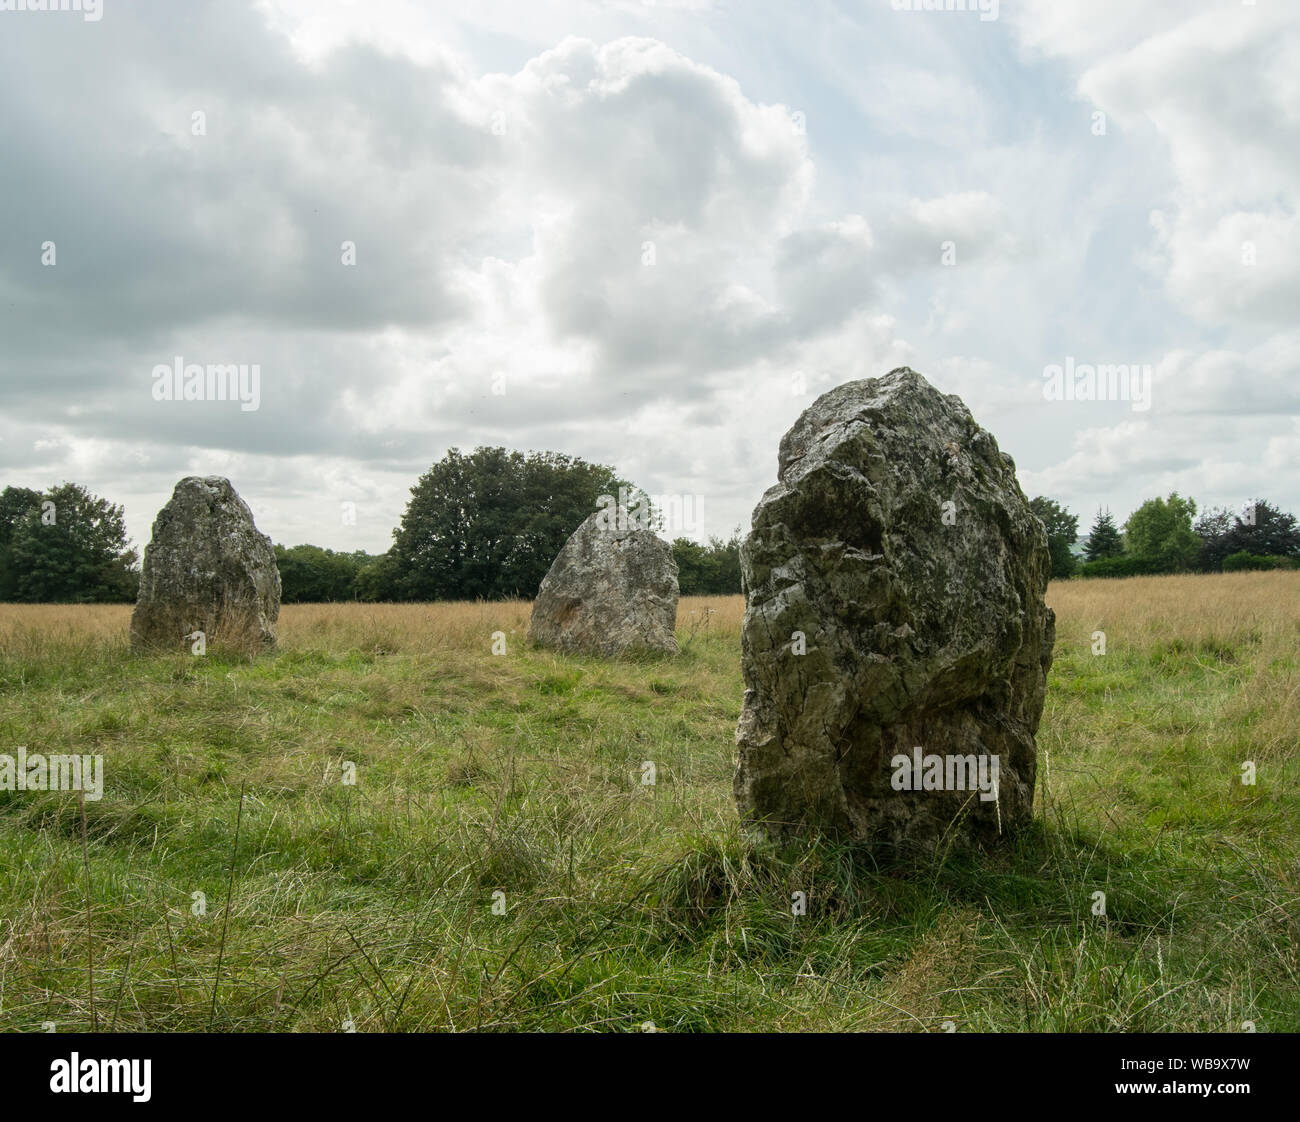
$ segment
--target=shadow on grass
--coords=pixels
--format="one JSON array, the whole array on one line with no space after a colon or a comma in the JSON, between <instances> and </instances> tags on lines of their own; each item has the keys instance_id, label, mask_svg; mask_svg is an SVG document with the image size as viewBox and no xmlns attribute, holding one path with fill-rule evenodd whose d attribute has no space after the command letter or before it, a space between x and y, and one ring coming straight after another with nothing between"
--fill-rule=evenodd
<instances>
[{"instance_id":1,"label":"shadow on grass","mask_svg":"<svg viewBox=\"0 0 1300 1122\"><path fill-rule=\"evenodd\" d=\"M781 845L747 838L743 832L695 838L683 854L659 865L651 876L643 905L658 916L673 941L696 942L739 917L790 919L800 905L815 924L904 926L916 933L928 928L947 908L968 908L1009 927L1073 929L1096 915L1097 892L1104 892L1108 927L1117 934L1137 934L1160 927L1176 909L1189 886L1188 879L1202 873L1190 860L1182 867L1163 856L1123 849L1114 838L1051 827L1040 820L992 849L943 856L891 853L821 838Z\"/></svg>"}]
</instances>

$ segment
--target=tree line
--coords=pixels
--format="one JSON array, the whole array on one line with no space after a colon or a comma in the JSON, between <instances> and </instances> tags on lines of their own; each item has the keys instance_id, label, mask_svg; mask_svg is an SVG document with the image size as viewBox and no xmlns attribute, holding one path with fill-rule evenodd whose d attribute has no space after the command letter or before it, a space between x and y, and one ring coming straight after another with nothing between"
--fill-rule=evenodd
<instances>
[{"instance_id":1,"label":"tree line","mask_svg":"<svg viewBox=\"0 0 1300 1122\"><path fill-rule=\"evenodd\" d=\"M482 446L467 454L455 448L418 479L387 553L339 552L311 544L275 546L284 602L484 600L533 597L556 555L576 528L609 496L645 494L610 467L554 452L521 452ZM1098 511L1078 558L1078 517L1053 500L1037 496L1029 504L1046 528L1054 578L1123 576L1194 571L1211 572L1300 566L1300 534L1295 517L1263 499L1235 511L1217 507L1198 516L1195 502L1176 493L1144 502L1120 527L1107 509ZM139 557L128 545L123 510L72 482L41 492L11 485L0 492L0 601L85 603L134 601L139 585ZM728 539L713 537L703 544L681 536L672 542L682 595L727 595L741 592L739 528Z\"/></svg>"},{"instance_id":2,"label":"tree line","mask_svg":"<svg viewBox=\"0 0 1300 1122\"><path fill-rule=\"evenodd\" d=\"M1053 500L1039 496L1029 503L1047 530L1053 578L1112 577L1187 572L1223 572L1300 567L1300 533L1295 516L1264 499L1251 500L1238 511L1214 507L1198 515L1195 501L1173 492L1167 497L1145 500L1120 528L1108 509L1099 510L1082 545L1082 558L1074 555L1078 540L1078 518Z\"/></svg>"},{"instance_id":3,"label":"tree line","mask_svg":"<svg viewBox=\"0 0 1300 1122\"><path fill-rule=\"evenodd\" d=\"M387 553L338 552L312 544L275 546L284 602L483 600L534 596L557 554L577 527L608 496L645 494L610 467L554 452L521 453L498 447L481 447L468 454L454 448L418 480ZM65 483L44 493L13 485L0 492L0 600L24 602L131 602L136 598L140 576L138 555L128 547L123 508L91 494L78 484ZM713 538L702 544L680 537L672 545L683 595L739 592L739 529L728 540Z\"/></svg>"},{"instance_id":4,"label":"tree line","mask_svg":"<svg viewBox=\"0 0 1300 1122\"><path fill-rule=\"evenodd\" d=\"M389 552L379 555L338 553L312 545L276 548L285 603L325 600L396 601L464 600L533 597L562 546L582 522L599 507L602 497L646 494L607 466L552 452L520 453L497 447L481 447L468 454L454 448L417 481ZM702 544L680 537L672 543L682 595L728 594L740 591L739 529L727 541L715 537Z\"/></svg>"}]
</instances>

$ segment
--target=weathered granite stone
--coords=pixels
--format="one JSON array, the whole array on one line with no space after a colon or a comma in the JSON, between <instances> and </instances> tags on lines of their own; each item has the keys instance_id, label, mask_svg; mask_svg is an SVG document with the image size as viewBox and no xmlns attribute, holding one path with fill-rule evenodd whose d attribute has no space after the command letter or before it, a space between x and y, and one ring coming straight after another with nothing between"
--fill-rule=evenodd
<instances>
[{"instance_id":1,"label":"weathered granite stone","mask_svg":"<svg viewBox=\"0 0 1300 1122\"><path fill-rule=\"evenodd\" d=\"M227 479L215 476L182 478L154 522L151 540L144 553L138 599L131 621L131 644L136 649L191 650L193 633L202 631L206 645L254 654L275 648L281 585L271 540L256 529L251 512Z\"/></svg>"},{"instance_id":2,"label":"weathered granite stone","mask_svg":"<svg viewBox=\"0 0 1300 1122\"><path fill-rule=\"evenodd\" d=\"M737 734L739 758L734 791L743 819L778 838L817 831L890 850L933 850L941 844L991 840L1031 819L1036 770L1036 739L1054 638L1054 615L1043 603L1050 567L1045 530L1018 487L1013 464L955 395L942 395L915 371L901 367L880 378L846 383L821 396L780 442L778 481L760 500L740 556L747 603L741 642L745 697ZM920 756L919 787L941 775L944 788L967 779L967 789L900 789Z\"/></svg>"},{"instance_id":3,"label":"weathered granite stone","mask_svg":"<svg viewBox=\"0 0 1300 1122\"><path fill-rule=\"evenodd\" d=\"M618 519L602 509L589 516L567 541L543 580L533 606L528 636L530 642L568 652L583 652L609 656L648 651L679 653L674 631L679 593L676 564L670 546L648 529L619 528Z\"/></svg>"}]
</instances>

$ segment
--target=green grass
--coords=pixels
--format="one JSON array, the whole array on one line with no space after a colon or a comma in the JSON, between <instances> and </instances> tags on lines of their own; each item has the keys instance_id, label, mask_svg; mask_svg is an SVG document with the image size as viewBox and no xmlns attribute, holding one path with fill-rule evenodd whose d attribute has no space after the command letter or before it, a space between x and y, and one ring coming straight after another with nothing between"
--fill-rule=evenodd
<instances>
[{"instance_id":1,"label":"green grass","mask_svg":"<svg viewBox=\"0 0 1300 1122\"><path fill-rule=\"evenodd\" d=\"M505 657L488 653L494 606L477 608L483 622L437 632L439 607L411 606L409 627L381 640L353 609L287 609L280 653L253 663L219 657L132 658L118 630L0 647L0 749L103 754L106 794L82 813L75 794L0 793L0 1029L265 1031L572 1030L851 1030L1066 1031L1299 1030L1300 826L1295 742L1269 722L1294 701L1296 626L1291 617L1261 638L1248 623L1215 637L1112 622L1109 654L1091 655L1092 602L1064 609L1041 735L1035 826L996 851L901 865L819 839L780 849L745 836L732 806L733 735L741 701L736 611L679 631L686 649L678 660L607 662L528 650L515 636ZM502 630L518 630L524 607L507 605ZM1245 759L1259 765L1254 787L1239 782ZM806 893L807 915L791 914L794 892ZM642 762L653 761L657 783L642 784ZM1106 893L1105 916L1093 914L1093 893Z\"/></svg>"}]
</instances>

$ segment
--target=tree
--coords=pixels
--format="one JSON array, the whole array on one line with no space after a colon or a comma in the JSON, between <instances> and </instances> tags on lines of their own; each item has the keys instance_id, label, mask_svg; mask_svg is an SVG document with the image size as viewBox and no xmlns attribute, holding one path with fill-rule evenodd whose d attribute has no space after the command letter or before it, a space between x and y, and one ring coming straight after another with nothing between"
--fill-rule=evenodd
<instances>
[{"instance_id":1,"label":"tree","mask_svg":"<svg viewBox=\"0 0 1300 1122\"><path fill-rule=\"evenodd\" d=\"M1193 530L1199 540L1199 544L1196 566L1198 570L1208 572L1220 571L1224 558L1233 550L1228 546L1227 536L1232 529L1235 517L1232 511L1224 508L1215 508L1203 513L1193 525Z\"/></svg>"},{"instance_id":2,"label":"tree","mask_svg":"<svg viewBox=\"0 0 1300 1122\"><path fill-rule=\"evenodd\" d=\"M274 546L282 586L281 598L285 603L346 601L358 598L357 581L363 569L376 559L363 552L343 553L306 544L292 547Z\"/></svg>"},{"instance_id":3,"label":"tree","mask_svg":"<svg viewBox=\"0 0 1300 1122\"><path fill-rule=\"evenodd\" d=\"M1300 531L1295 516L1261 498L1248 504L1238 513L1218 507L1199 518L1194 528L1200 539L1198 567L1206 571L1219 571L1228 555L1242 553L1257 557L1300 558Z\"/></svg>"},{"instance_id":4,"label":"tree","mask_svg":"<svg viewBox=\"0 0 1300 1122\"><path fill-rule=\"evenodd\" d=\"M417 482L399 528L394 532L393 565L398 598L413 600L533 597L560 549L585 518L598 509L600 496L639 491L615 475L613 468L552 452L524 454L498 447L480 447L468 456L453 448Z\"/></svg>"},{"instance_id":5,"label":"tree","mask_svg":"<svg viewBox=\"0 0 1300 1122\"><path fill-rule=\"evenodd\" d=\"M1085 545L1085 559L1090 562L1121 556L1124 550L1122 537L1109 510L1099 510Z\"/></svg>"},{"instance_id":6,"label":"tree","mask_svg":"<svg viewBox=\"0 0 1300 1122\"><path fill-rule=\"evenodd\" d=\"M121 602L135 599L140 573L135 569L136 553L128 547L122 507L101 499L75 483L65 483L41 495L40 504L23 515L14 523L9 550L15 573L15 599L26 602Z\"/></svg>"},{"instance_id":7,"label":"tree","mask_svg":"<svg viewBox=\"0 0 1300 1122\"><path fill-rule=\"evenodd\" d=\"M27 488L8 486L0 494L0 601L13 601L16 595L18 574L12 559L11 544L17 522L30 512L39 508L42 496L39 492Z\"/></svg>"},{"instance_id":8,"label":"tree","mask_svg":"<svg viewBox=\"0 0 1300 1122\"><path fill-rule=\"evenodd\" d=\"M1257 500L1247 506L1228 533L1226 545L1234 552L1243 551L1259 556L1300 558L1300 533L1295 516L1263 500Z\"/></svg>"},{"instance_id":9,"label":"tree","mask_svg":"<svg viewBox=\"0 0 1300 1122\"><path fill-rule=\"evenodd\" d=\"M1126 551L1136 558L1154 565L1162 572L1182 571L1192 566L1200 549L1200 542L1192 528L1192 519L1196 512L1195 501L1172 492L1167 500L1158 498L1147 500L1129 517L1124 529Z\"/></svg>"},{"instance_id":10,"label":"tree","mask_svg":"<svg viewBox=\"0 0 1300 1122\"><path fill-rule=\"evenodd\" d=\"M400 593L396 558L391 550L372 559L357 573L355 584L357 599L366 602L383 602L400 600Z\"/></svg>"},{"instance_id":11,"label":"tree","mask_svg":"<svg viewBox=\"0 0 1300 1122\"><path fill-rule=\"evenodd\" d=\"M672 544L672 552L678 567L679 588L682 595L727 595L738 594L742 591L739 559L740 533L738 527L728 541L712 536L706 544L701 544L684 537L676 539Z\"/></svg>"},{"instance_id":12,"label":"tree","mask_svg":"<svg viewBox=\"0 0 1300 1122\"><path fill-rule=\"evenodd\" d=\"M1031 500L1029 505L1034 514L1042 521L1046 529L1051 560L1051 577L1060 579L1070 577L1076 569L1076 563L1071 549L1078 535L1078 518L1052 499L1040 496Z\"/></svg>"}]
</instances>

